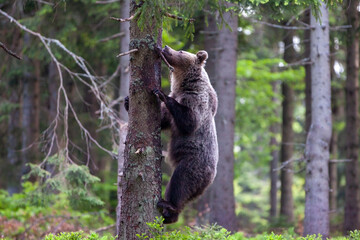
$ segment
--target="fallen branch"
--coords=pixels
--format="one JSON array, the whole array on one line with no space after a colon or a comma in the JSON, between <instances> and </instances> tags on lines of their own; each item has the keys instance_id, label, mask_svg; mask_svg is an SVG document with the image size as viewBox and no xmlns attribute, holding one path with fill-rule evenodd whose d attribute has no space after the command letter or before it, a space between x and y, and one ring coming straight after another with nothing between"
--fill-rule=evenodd
<instances>
[{"instance_id":1,"label":"fallen branch","mask_svg":"<svg viewBox=\"0 0 360 240\"><path fill-rule=\"evenodd\" d=\"M20 60L22 60L20 56L18 56L18 55L7 48L6 47L2 42L0 42L0 46L5 52L14 57Z\"/></svg>"},{"instance_id":2,"label":"fallen branch","mask_svg":"<svg viewBox=\"0 0 360 240\"><path fill-rule=\"evenodd\" d=\"M173 14L171 14L167 12L166 12L163 14L167 17L178 20L183 21L185 20L190 22L191 23L195 21L196 20L192 18L186 19L182 18L184 17L177 16Z\"/></svg>"},{"instance_id":3,"label":"fallen branch","mask_svg":"<svg viewBox=\"0 0 360 240\"><path fill-rule=\"evenodd\" d=\"M115 57L120 57L130 54L134 52L137 52L139 50L137 49L132 49L132 50L122 53L121 53Z\"/></svg>"}]
</instances>

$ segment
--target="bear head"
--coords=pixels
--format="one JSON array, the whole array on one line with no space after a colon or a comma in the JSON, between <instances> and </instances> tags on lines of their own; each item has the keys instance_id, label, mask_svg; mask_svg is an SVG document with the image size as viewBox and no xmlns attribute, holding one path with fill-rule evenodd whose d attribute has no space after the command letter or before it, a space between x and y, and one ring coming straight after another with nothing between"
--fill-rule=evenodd
<instances>
[{"instance_id":1,"label":"bear head","mask_svg":"<svg viewBox=\"0 0 360 240\"><path fill-rule=\"evenodd\" d=\"M162 51L163 55L171 66L174 67L175 72L178 71L185 72L191 69L198 68L200 68L204 66L208 57L208 56L207 52L202 50L194 54L185 51L179 50L181 51L177 51L167 46L166 45Z\"/></svg>"}]
</instances>

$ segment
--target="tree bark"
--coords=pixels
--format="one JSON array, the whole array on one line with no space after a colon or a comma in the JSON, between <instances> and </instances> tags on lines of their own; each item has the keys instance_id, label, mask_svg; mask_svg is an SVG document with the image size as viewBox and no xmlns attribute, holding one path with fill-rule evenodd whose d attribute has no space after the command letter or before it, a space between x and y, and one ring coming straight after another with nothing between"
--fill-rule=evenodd
<instances>
[{"instance_id":1,"label":"tree bark","mask_svg":"<svg viewBox=\"0 0 360 240\"><path fill-rule=\"evenodd\" d=\"M124 157L125 143L127 132L127 123L122 121L128 121L128 114L125 109L123 102L119 105L119 116L120 122L119 136L118 159L117 165L118 173L117 179L118 187L117 192L118 204L116 209L117 233L119 236L120 228L121 204L122 195L122 191L121 186L123 177ZM120 77L118 80L119 84L118 97L124 98L129 95L130 69L130 59L128 55L119 58L120 70ZM130 36L130 22L125 22L120 24L120 32L123 32L125 34L120 40L120 52L125 52L129 50ZM130 0L122 0L120 8L120 18L129 18Z\"/></svg>"},{"instance_id":2,"label":"tree bark","mask_svg":"<svg viewBox=\"0 0 360 240\"><path fill-rule=\"evenodd\" d=\"M26 164L34 160L35 156L34 146L36 141L39 128L38 106L37 103L39 97L38 94L39 92L37 88L39 87L38 79L30 71L25 71L23 78L22 104L21 120L22 128L22 149L21 153L22 165L22 174L28 173L29 169ZM30 44L30 36L28 33L24 33L24 47L29 46ZM24 63L31 64L28 58L24 56Z\"/></svg>"},{"instance_id":3,"label":"tree bark","mask_svg":"<svg viewBox=\"0 0 360 240\"><path fill-rule=\"evenodd\" d=\"M278 146L278 142L275 135L279 133L280 131L280 127L278 123L273 123L270 127L270 132L271 136L270 141L271 153L271 157L272 159L270 163L270 182L271 180L270 189L270 221L272 221L276 218L277 214L277 193L278 173L276 169L278 168L279 153ZM274 94L275 95L279 94L279 83L277 82L273 82L272 87ZM273 102L274 104L278 104L279 99L275 97L273 97Z\"/></svg>"},{"instance_id":4,"label":"tree bark","mask_svg":"<svg viewBox=\"0 0 360 240\"><path fill-rule=\"evenodd\" d=\"M360 228L359 205L359 176L358 169L359 135L358 137L359 129L359 119L358 115L359 109L359 73L358 75L359 67L359 20L357 8L359 4L359 0L348 0L346 6L347 23L353 27L348 29L347 40L347 65L346 69L347 75L345 90L345 96L346 102L345 106L346 118L346 153L347 159L352 160L346 164L345 210L344 223L344 231L346 232Z\"/></svg>"},{"instance_id":5,"label":"tree bark","mask_svg":"<svg viewBox=\"0 0 360 240\"><path fill-rule=\"evenodd\" d=\"M311 33L311 59L313 63L311 69L312 75L312 108L311 127L306 142L305 157L306 161L305 206L304 235L313 234L322 234L324 239L329 236L329 179L328 175L329 147L332 127L331 112L331 92L330 69L329 24L328 12L325 3L320 2L320 7L319 22L317 22L315 17L311 14L311 26L315 26Z\"/></svg>"},{"instance_id":6,"label":"tree bark","mask_svg":"<svg viewBox=\"0 0 360 240\"><path fill-rule=\"evenodd\" d=\"M219 106L215 118L219 148L219 160L217 168L217 175L213 183L208 190L208 194L204 195L204 200L198 202L203 205L199 207L205 210L209 207L209 211L208 215L210 223L216 223L230 231L237 231L237 223L235 213L235 204L233 187L234 167L234 133L235 111L236 66L237 58L237 33L238 19L236 15L231 12L227 12L222 15L233 31L231 31L224 26L220 29L217 28L216 21L213 15L208 17L209 25L206 30L214 34L205 34L205 50L209 53L209 57L206 68L213 86L218 96L218 102Z\"/></svg>"},{"instance_id":7,"label":"tree bark","mask_svg":"<svg viewBox=\"0 0 360 240\"><path fill-rule=\"evenodd\" d=\"M20 155L18 151L20 147L20 130L19 132L20 126L20 112L18 107L17 107L11 111L8 123L7 154L7 158L8 166L5 166L4 168L2 180L7 183L7 190L10 195L20 192L21 188L21 173L19 170L19 166L21 162L20 159ZM9 101L14 104L20 104L20 99L18 91L14 88L10 88L11 93ZM16 83L17 87L20 84Z\"/></svg>"},{"instance_id":8,"label":"tree bark","mask_svg":"<svg viewBox=\"0 0 360 240\"><path fill-rule=\"evenodd\" d=\"M160 103L156 97L152 92L153 89L160 88L161 81L161 62L159 57L155 50L155 46L161 46L161 29L156 28L155 18L153 16L145 25L143 31L140 30L136 18L131 21L130 26L130 49L138 48L138 52L132 53L130 60L131 74L129 97L129 122L125 148L124 176L121 185L122 189L121 210L118 239L137 239L136 234L149 233L148 229L147 222L152 222L156 216L161 216L156 206L161 196L161 156L160 125L161 121L160 110ZM137 5L135 0L131 1L130 13L131 17L137 10ZM156 35L157 42L154 41Z\"/></svg>"},{"instance_id":9,"label":"tree bark","mask_svg":"<svg viewBox=\"0 0 360 240\"><path fill-rule=\"evenodd\" d=\"M308 64L304 66L305 70L305 112L305 131L307 135L309 131L311 123L311 71L312 65ZM310 30L305 30L304 35L305 49L305 53L304 51L305 58L311 59L311 30L309 29ZM311 12L309 7L309 9L307 9L305 13L304 22L310 25L310 16Z\"/></svg>"},{"instance_id":10,"label":"tree bark","mask_svg":"<svg viewBox=\"0 0 360 240\"><path fill-rule=\"evenodd\" d=\"M281 172L281 184L280 215L284 217L288 223L292 223L294 220L294 209L292 189L293 179L293 164L292 160L293 154L293 150L294 134L292 126L293 124L294 100L294 91L288 83L284 82L282 84L282 90L283 100L282 104L283 108L282 119L282 133L281 156L281 161L283 165ZM289 30L285 32L284 43L284 60L288 63L293 63L296 59L296 53L293 44L294 30Z\"/></svg>"}]
</instances>

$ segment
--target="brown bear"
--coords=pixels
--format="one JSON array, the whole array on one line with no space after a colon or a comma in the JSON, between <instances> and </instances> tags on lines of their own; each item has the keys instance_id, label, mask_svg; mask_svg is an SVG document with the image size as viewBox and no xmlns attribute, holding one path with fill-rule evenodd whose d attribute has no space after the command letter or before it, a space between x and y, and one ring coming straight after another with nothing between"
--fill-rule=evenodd
<instances>
[{"instance_id":1,"label":"brown bear","mask_svg":"<svg viewBox=\"0 0 360 240\"><path fill-rule=\"evenodd\" d=\"M171 92L169 96L165 95L161 90L156 89L153 91L162 102L161 106L162 118L161 124L163 129L171 128L171 138L168 149L170 161L174 167L174 171L166 189L165 198L159 201L158 205L164 218L164 224L176 222L179 214L186 204L190 201L201 195L204 191L213 181L215 177L218 158L218 145L214 118L217 108L217 95L211 84L208 76L204 68L208 55L206 51L200 51L194 54L184 51L177 51L166 46L161 51L166 60L173 68L171 79Z\"/></svg>"}]
</instances>

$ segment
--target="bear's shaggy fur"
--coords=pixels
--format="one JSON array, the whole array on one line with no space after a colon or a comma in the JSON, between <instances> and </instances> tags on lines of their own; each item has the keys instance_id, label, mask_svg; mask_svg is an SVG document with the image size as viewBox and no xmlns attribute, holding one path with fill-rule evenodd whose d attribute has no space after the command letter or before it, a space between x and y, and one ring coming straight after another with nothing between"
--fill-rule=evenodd
<instances>
[{"instance_id":1,"label":"bear's shaggy fur","mask_svg":"<svg viewBox=\"0 0 360 240\"><path fill-rule=\"evenodd\" d=\"M208 55L206 51L199 51L196 55L185 51L177 51L166 46L161 51L168 62L174 69L171 78L171 92L168 97L161 90L153 90L162 102L161 108L162 114L162 129L171 128L171 139L169 145L169 157L172 164L175 169L166 190L165 199L159 201L158 205L165 220L164 223L172 223L177 221L179 214L186 204L190 201L201 195L204 191L213 181L215 177L218 158L218 145L214 118L217 108L217 95L211 84L208 76L204 68L204 65Z\"/></svg>"}]
</instances>

